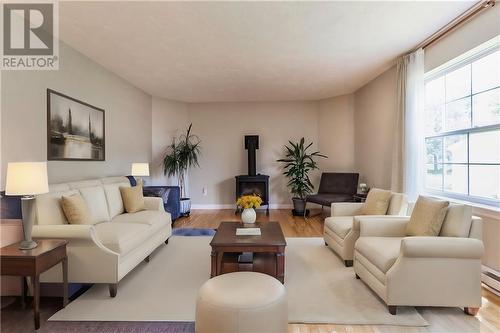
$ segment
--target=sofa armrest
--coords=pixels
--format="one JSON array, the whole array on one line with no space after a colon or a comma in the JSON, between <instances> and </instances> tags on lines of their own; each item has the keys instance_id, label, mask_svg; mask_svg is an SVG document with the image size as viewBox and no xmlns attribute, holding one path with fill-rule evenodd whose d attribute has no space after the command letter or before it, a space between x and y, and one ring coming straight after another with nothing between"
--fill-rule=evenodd
<instances>
[{"instance_id":1,"label":"sofa armrest","mask_svg":"<svg viewBox=\"0 0 500 333\"><path fill-rule=\"evenodd\" d=\"M163 200L162 198L158 197L144 197L144 199L146 210L157 210L164 211Z\"/></svg>"},{"instance_id":2,"label":"sofa armrest","mask_svg":"<svg viewBox=\"0 0 500 333\"><path fill-rule=\"evenodd\" d=\"M410 218L409 216L355 216L354 219L353 225L359 224L360 234L361 237L402 237L406 236L406 224L409 222Z\"/></svg>"},{"instance_id":3,"label":"sofa armrest","mask_svg":"<svg viewBox=\"0 0 500 333\"><path fill-rule=\"evenodd\" d=\"M332 203L331 206L331 216L354 216L361 213L361 208L363 207L364 203L355 203L343 202L339 202L337 203Z\"/></svg>"},{"instance_id":4,"label":"sofa armrest","mask_svg":"<svg viewBox=\"0 0 500 333\"><path fill-rule=\"evenodd\" d=\"M108 254L119 255L119 254L105 247L98 238L95 229L93 225L75 225L66 224L62 225L33 225L32 238L56 238L68 240L70 246L75 244L89 246L95 246Z\"/></svg>"},{"instance_id":5,"label":"sofa armrest","mask_svg":"<svg viewBox=\"0 0 500 333\"><path fill-rule=\"evenodd\" d=\"M405 237L401 243L401 255L405 257L416 258L444 258L467 259L481 259L484 253L484 249L483 242L479 240L471 238L445 237L423 237L418 236L414 237Z\"/></svg>"},{"instance_id":6,"label":"sofa armrest","mask_svg":"<svg viewBox=\"0 0 500 333\"><path fill-rule=\"evenodd\" d=\"M92 241L95 235L95 229L93 225L74 225L67 224L63 225L33 225L32 238L58 238L70 240L87 240Z\"/></svg>"}]
</instances>

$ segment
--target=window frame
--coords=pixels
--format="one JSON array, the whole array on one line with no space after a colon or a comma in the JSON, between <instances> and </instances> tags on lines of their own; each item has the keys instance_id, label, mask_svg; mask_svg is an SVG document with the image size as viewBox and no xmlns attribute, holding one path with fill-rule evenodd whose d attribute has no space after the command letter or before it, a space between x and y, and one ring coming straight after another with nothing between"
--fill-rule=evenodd
<instances>
[{"instance_id":1,"label":"window frame","mask_svg":"<svg viewBox=\"0 0 500 333\"><path fill-rule=\"evenodd\" d=\"M479 92L473 93L472 75L471 82L470 94L450 101L445 100L444 109L446 113L446 104L462 99L466 98L470 99L471 105L471 112L470 127L464 129L445 131L438 133L430 133L424 132L423 137L424 161L421 162L424 169L424 177L422 187L426 193L436 196L444 197L499 208L500 206L500 199L495 199L477 196L470 194L470 166L478 165L485 166L491 165L500 167L500 163L470 163L470 134L475 133L482 133L500 130L500 123L497 124L473 127L474 121L473 97L479 94L485 93L496 89L500 89L500 85ZM469 65L478 60L494 53L500 50L500 37L496 42L478 51L472 50L424 74L424 84L440 77L443 77L457 69ZM443 170L441 182L441 190L428 188L425 180L427 176L427 150L426 141L429 139L442 139L442 144L443 160L439 163L434 163L441 166ZM467 194L458 193L445 190L444 186L445 178L445 167L448 165L465 165L467 168ZM454 135L465 135L467 148L467 162L445 162L444 154L445 148L444 147L445 138ZM423 124L428 124L425 120Z\"/></svg>"}]
</instances>

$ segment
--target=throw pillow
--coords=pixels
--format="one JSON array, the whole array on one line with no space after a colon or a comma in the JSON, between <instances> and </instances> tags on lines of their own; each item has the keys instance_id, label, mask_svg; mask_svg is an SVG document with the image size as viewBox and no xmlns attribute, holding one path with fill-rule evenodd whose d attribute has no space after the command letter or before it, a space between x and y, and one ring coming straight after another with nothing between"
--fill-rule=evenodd
<instances>
[{"instance_id":1,"label":"throw pillow","mask_svg":"<svg viewBox=\"0 0 500 333\"><path fill-rule=\"evenodd\" d=\"M392 195L391 191L374 188L369 191L366 200L362 208L362 213L365 215L386 215L390 203L391 195Z\"/></svg>"},{"instance_id":2,"label":"throw pillow","mask_svg":"<svg viewBox=\"0 0 500 333\"><path fill-rule=\"evenodd\" d=\"M443 221L442 227L440 232L440 236L449 237L468 237L470 231L472 220L472 207L460 204L450 204L447 210L446 215Z\"/></svg>"},{"instance_id":3,"label":"throw pillow","mask_svg":"<svg viewBox=\"0 0 500 333\"><path fill-rule=\"evenodd\" d=\"M406 227L406 236L438 236L440 232L449 204L449 202L422 196L419 196L416 203L410 218L410 220Z\"/></svg>"},{"instance_id":4,"label":"throw pillow","mask_svg":"<svg viewBox=\"0 0 500 333\"><path fill-rule=\"evenodd\" d=\"M61 205L65 216L69 224L93 224L91 219L90 212L85 201L82 196L78 193L68 196L61 196Z\"/></svg>"},{"instance_id":5,"label":"throw pillow","mask_svg":"<svg viewBox=\"0 0 500 333\"><path fill-rule=\"evenodd\" d=\"M132 213L143 210L145 209L145 205L142 186L137 185L132 187L120 187L120 190L125 210L128 213Z\"/></svg>"}]
</instances>

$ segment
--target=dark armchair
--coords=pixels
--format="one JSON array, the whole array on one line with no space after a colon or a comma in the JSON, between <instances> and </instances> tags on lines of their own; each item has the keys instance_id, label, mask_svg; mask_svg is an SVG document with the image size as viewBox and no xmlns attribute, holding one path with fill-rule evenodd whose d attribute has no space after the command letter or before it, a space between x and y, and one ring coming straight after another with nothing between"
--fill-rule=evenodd
<instances>
[{"instance_id":1,"label":"dark armchair","mask_svg":"<svg viewBox=\"0 0 500 333\"><path fill-rule=\"evenodd\" d=\"M322 206L330 206L334 202L354 202L353 197L357 192L359 173L322 173L320 183L319 189L317 194L308 195L306 198L306 204L307 202L318 204Z\"/></svg>"}]
</instances>

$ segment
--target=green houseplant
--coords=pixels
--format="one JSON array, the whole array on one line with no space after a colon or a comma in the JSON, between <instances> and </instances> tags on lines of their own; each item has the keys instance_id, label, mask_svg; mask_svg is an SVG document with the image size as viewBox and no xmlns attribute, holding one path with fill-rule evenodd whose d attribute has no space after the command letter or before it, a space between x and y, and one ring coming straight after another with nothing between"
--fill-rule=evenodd
<instances>
[{"instance_id":1,"label":"green houseplant","mask_svg":"<svg viewBox=\"0 0 500 333\"><path fill-rule=\"evenodd\" d=\"M312 146L312 142L305 146L305 140L303 137L297 144L289 141L289 145L285 145L286 153L285 158L279 159L276 161L283 163L283 174L289 179L287 184L293 196L294 214L299 215L305 215L305 197L313 191L314 187L309 176L310 171L318 169L318 165L315 159L318 158L328 158L318 151L316 151L309 153L308 149Z\"/></svg>"},{"instance_id":2,"label":"green houseplant","mask_svg":"<svg viewBox=\"0 0 500 333\"><path fill-rule=\"evenodd\" d=\"M180 189L181 197L181 215L189 215L190 211L190 200L187 196L185 185L185 180L186 174L189 168L199 166L199 162L198 161L201 149L200 145L201 141L197 136L191 133L192 125L191 123L186 132L178 138L174 138L173 142L167 147L163 162L163 167L164 175L177 177Z\"/></svg>"}]
</instances>

